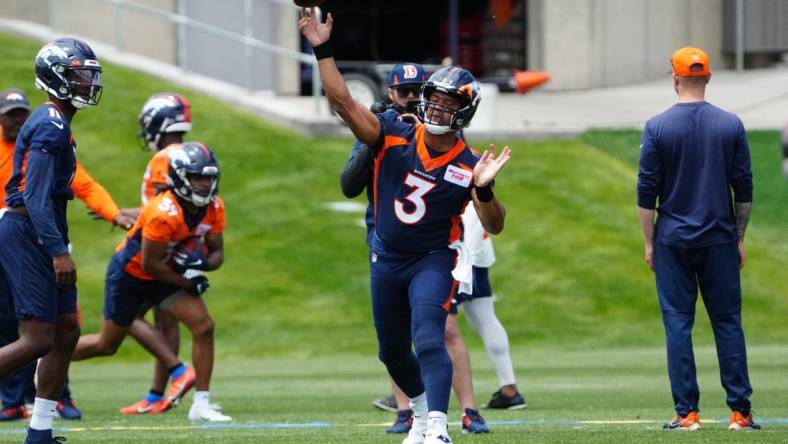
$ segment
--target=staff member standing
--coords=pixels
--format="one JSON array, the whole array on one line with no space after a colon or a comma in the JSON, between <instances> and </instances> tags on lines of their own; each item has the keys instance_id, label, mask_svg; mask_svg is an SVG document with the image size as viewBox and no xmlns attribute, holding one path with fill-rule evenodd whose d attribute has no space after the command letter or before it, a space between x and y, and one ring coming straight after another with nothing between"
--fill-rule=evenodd
<instances>
[{"instance_id":1,"label":"staff member standing","mask_svg":"<svg viewBox=\"0 0 788 444\"><path fill-rule=\"evenodd\" d=\"M657 290L666 334L669 378L677 416L663 428L677 430L696 430L700 428L699 411L699 394L691 336L699 287L714 330L722 384L727 394L726 402L732 411L729 428L735 430L761 428L753 420L749 398L752 392L748 376L745 341L741 323L741 291L739 271L746 261L744 237L752 206L753 186L748 144L743 124L737 116L705 102L705 88L711 77L708 55L699 48L686 47L673 52L672 59L674 88L678 95L678 103L647 122L642 136L637 189L638 204L645 241L645 260L655 273Z\"/></svg>"}]
</instances>

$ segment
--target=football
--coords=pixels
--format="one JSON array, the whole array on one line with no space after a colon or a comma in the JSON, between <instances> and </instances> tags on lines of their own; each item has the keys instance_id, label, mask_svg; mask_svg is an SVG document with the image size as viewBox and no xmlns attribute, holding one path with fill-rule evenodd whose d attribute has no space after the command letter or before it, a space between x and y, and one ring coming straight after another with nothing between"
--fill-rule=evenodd
<instances>
[{"instance_id":1,"label":"football","mask_svg":"<svg viewBox=\"0 0 788 444\"><path fill-rule=\"evenodd\" d=\"M203 257L207 257L209 253L207 247L200 237L196 236L190 236L185 239L176 245L174 249L175 252L181 251L189 254L190 255L202 255Z\"/></svg>"},{"instance_id":2,"label":"football","mask_svg":"<svg viewBox=\"0 0 788 444\"><path fill-rule=\"evenodd\" d=\"M324 2L324 0L294 0L294 2L297 6L302 7L313 7L318 6Z\"/></svg>"}]
</instances>

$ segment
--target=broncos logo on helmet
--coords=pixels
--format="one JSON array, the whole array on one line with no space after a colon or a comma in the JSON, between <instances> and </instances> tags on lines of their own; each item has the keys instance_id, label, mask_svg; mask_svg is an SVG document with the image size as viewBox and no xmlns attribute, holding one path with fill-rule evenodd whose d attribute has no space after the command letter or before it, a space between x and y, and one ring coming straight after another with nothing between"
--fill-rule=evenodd
<instances>
[{"instance_id":1,"label":"broncos logo on helmet","mask_svg":"<svg viewBox=\"0 0 788 444\"><path fill-rule=\"evenodd\" d=\"M184 200L192 203L199 208L213 202L217 193L220 176L220 170L217 159L211 150L201 142L184 142L179 149L173 150L169 156L168 184L175 195ZM211 178L208 194L204 196L195 190L190 180L190 176L206 176Z\"/></svg>"},{"instance_id":2,"label":"broncos logo on helmet","mask_svg":"<svg viewBox=\"0 0 788 444\"><path fill-rule=\"evenodd\" d=\"M68 100L77 110L97 105L101 97L102 87L100 75L102 69L92 49L84 42L70 38L61 38L45 44L39 51L35 60L36 86L59 100Z\"/></svg>"},{"instance_id":3,"label":"broncos logo on helmet","mask_svg":"<svg viewBox=\"0 0 788 444\"><path fill-rule=\"evenodd\" d=\"M190 131L192 127L190 106L188 101L183 96L173 93L164 92L155 94L144 103L139 116L140 129L138 135L143 144L153 151L157 151L162 148L158 146L162 134L167 133L180 132L185 133Z\"/></svg>"},{"instance_id":4,"label":"broncos logo on helmet","mask_svg":"<svg viewBox=\"0 0 788 444\"><path fill-rule=\"evenodd\" d=\"M470 124L481 100L479 85L471 73L466 69L456 66L442 68L433 73L423 86L421 92L417 112L418 116L430 133L437 134L444 134L453 130L462 130ZM430 100L434 92L442 92L458 100L460 104L459 109L452 110ZM450 116L449 122L445 123L443 117L446 113ZM434 116L439 116L437 120Z\"/></svg>"}]
</instances>

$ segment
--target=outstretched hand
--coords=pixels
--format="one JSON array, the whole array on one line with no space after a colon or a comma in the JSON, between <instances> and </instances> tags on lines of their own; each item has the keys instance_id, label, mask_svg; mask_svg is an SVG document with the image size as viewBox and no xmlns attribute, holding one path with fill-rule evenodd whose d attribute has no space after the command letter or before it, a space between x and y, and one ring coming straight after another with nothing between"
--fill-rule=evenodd
<instances>
[{"instance_id":1,"label":"outstretched hand","mask_svg":"<svg viewBox=\"0 0 788 444\"><path fill-rule=\"evenodd\" d=\"M301 8L300 18L298 24L299 30L313 48L329 40L333 25L333 17L329 12L325 23L318 23L315 6L310 8Z\"/></svg>"},{"instance_id":2,"label":"outstretched hand","mask_svg":"<svg viewBox=\"0 0 788 444\"><path fill-rule=\"evenodd\" d=\"M480 159L477 163L473 171L473 178L475 187L484 187L492 183L494 179L503 167L509 160L511 156L511 151L508 146L503 149L500 155L496 156L496 149L494 144L490 144L489 149L484 151Z\"/></svg>"}]
</instances>

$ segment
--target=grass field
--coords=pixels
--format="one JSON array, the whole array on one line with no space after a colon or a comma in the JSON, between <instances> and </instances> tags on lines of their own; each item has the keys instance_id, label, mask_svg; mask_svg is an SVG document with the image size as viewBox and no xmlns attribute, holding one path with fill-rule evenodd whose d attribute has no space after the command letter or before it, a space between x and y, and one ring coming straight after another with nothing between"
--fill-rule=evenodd
<instances>
[{"instance_id":1,"label":"grass field","mask_svg":"<svg viewBox=\"0 0 788 444\"><path fill-rule=\"evenodd\" d=\"M374 395L387 393L386 381L381 378L381 366L370 356L338 355L315 358L269 358L219 363L212 389L213 396L236 421L228 425L209 426L191 423L185 419L189 402L162 416L122 417L115 408L135 399L147 389L149 365L121 363L76 363L73 368L72 387L86 418L80 422L57 422L56 427L68 427L68 442L153 443L157 442L266 443L399 443L401 436L386 435L383 430L393 415L375 410L369 403ZM456 443L499 443L550 442L554 443L759 442L788 442L788 381L785 376L788 365L788 346L758 346L750 348L755 413L765 421L762 432L727 432L724 423L706 423L703 430L691 434L661 431L659 426L671 415L663 349L569 350L565 349L515 350L514 359L520 366L519 376L530 406L525 411L484 412L493 432L489 435L462 436L456 423L449 428ZM704 420L726 420L728 414L718 376L715 355L707 346L697 351L701 390L701 415ZM480 402L495 389L496 379L485 355L474 353L475 384ZM22 423L0 425L0 442L20 442ZM450 420L459 421L459 408L453 403L450 409Z\"/></svg>"},{"instance_id":2,"label":"grass field","mask_svg":"<svg viewBox=\"0 0 788 444\"><path fill-rule=\"evenodd\" d=\"M230 428L192 426L185 418L187 405L162 417L122 418L115 410L145 393L152 366L146 353L129 340L115 358L75 364L71 373L75 395L87 418L68 433L69 442L359 442L400 442L381 433L391 416L371 410L371 397L388 392L382 366L375 358L376 347L369 306L367 251L359 214L330 211L328 203L342 200L337 177L351 147L350 139L308 139L270 125L231 106L134 71L104 63L105 93L98 108L78 114L73 126L82 164L110 191L121 206L137 205L140 178L151 153L139 150L134 139L138 110L146 98L157 91L181 91L193 103L194 139L205 141L217 152L223 170L221 194L228 207L225 267L210 274L212 287L206 298L217 324L217 365L212 394L236 420ZM788 273L788 241L785 237L788 187L781 176L776 132L750 132L756 189L754 210L748 236L749 263L743 272L745 329L748 340L757 416L770 420L762 433L730 435L721 424L710 424L703 432L679 437L657 430L671 414L661 324L652 274L643 263L641 235L634 206L638 131L597 131L572 140L508 141L515 155L497 182L496 192L507 206L507 228L495 241L499 261L491 271L499 316L509 331L520 381L531 407L525 412L492 412L493 435L464 437L453 428L455 441L502 443L539 442L778 442L788 441L788 345ZM87 217L81 202L68 207L86 333L98 330L106 262L124 233ZM703 419L726 419L709 324L701 307L695 333L701 378ZM38 103L44 98L32 88L32 60L41 43L0 34L0 87L20 86ZM473 354L478 403L484 402L497 384L477 337L463 320L461 325ZM0 442L18 442L22 423L0 425ZM184 335L184 359L188 360L188 335ZM285 423L312 427L280 428ZM460 419L455 405L450 419Z\"/></svg>"}]
</instances>

